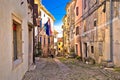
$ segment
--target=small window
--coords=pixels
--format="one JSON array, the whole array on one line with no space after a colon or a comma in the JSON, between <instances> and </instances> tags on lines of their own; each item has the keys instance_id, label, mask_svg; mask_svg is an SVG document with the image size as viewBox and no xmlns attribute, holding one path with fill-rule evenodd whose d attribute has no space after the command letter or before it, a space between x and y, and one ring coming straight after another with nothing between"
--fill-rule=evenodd
<instances>
[{"instance_id":1,"label":"small window","mask_svg":"<svg viewBox=\"0 0 120 80\"><path fill-rule=\"evenodd\" d=\"M69 27L69 22L68 25Z\"/></svg>"},{"instance_id":2,"label":"small window","mask_svg":"<svg viewBox=\"0 0 120 80\"><path fill-rule=\"evenodd\" d=\"M103 11L105 14L106 10L106 3L104 3L103 7Z\"/></svg>"},{"instance_id":3,"label":"small window","mask_svg":"<svg viewBox=\"0 0 120 80\"><path fill-rule=\"evenodd\" d=\"M41 10L39 13L39 16L41 16Z\"/></svg>"},{"instance_id":4,"label":"small window","mask_svg":"<svg viewBox=\"0 0 120 80\"><path fill-rule=\"evenodd\" d=\"M45 18L45 13L44 16Z\"/></svg>"},{"instance_id":5,"label":"small window","mask_svg":"<svg viewBox=\"0 0 120 80\"><path fill-rule=\"evenodd\" d=\"M76 43L76 54L78 54L78 45ZM74 50L74 49L73 48L73 50Z\"/></svg>"},{"instance_id":6,"label":"small window","mask_svg":"<svg viewBox=\"0 0 120 80\"><path fill-rule=\"evenodd\" d=\"M76 35L80 34L79 33L79 27L80 26L76 27Z\"/></svg>"},{"instance_id":7,"label":"small window","mask_svg":"<svg viewBox=\"0 0 120 80\"><path fill-rule=\"evenodd\" d=\"M59 44L60 46L60 43Z\"/></svg>"},{"instance_id":8,"label":"small window","mask_svg":"<svg viewBox=\"0 0 120 80\"><path fill-rule=\"evenodd\" d=\"M86 0L84 0L84 10L86 7Z\"/></svg>"},{"instance_id":9,"label":"small window","mask_svg":"<svg viewBox=\"0 0 120 80\"><path fill-rule=\"evenodd\" d=\"M50 38L48 36L48 43L50 43Z\"/></svg>"},{"instance_id":10,"label":"small window","mask_svg":"<svg viewBox=\"0 0 120 80\"><path fill-rule=\"evenodd\" d=\"M60 48L59 49L60 51Z\"/></svg>"},{"instance_id":11,"label":"small window","mask_svg":"<svg viewBox=\"0 0 120 80\"><path fill-rule=\"evenodd\" d=\"M76 14L78 17L79 13L79 7L76 7Z\"/></svg>"},{"instance_id":12,"label":"small window","mask_svg":"<svg viewBox=\"0 0 120 80\"><path fill-rule=\"evenodd\" d=\"M95 18L94 23L94 27L98 26L97 25L97 20Z\"/></svg>"},{"instance_id":13,"label":"small window","mask_svg":"<svg viewBox=\"0 0 120 80\"><path fill-rule=\"evenodd\" d=\"M95 47L91 46L91 53L94 53L94 48Z\"/></svg>"}]
</instances>

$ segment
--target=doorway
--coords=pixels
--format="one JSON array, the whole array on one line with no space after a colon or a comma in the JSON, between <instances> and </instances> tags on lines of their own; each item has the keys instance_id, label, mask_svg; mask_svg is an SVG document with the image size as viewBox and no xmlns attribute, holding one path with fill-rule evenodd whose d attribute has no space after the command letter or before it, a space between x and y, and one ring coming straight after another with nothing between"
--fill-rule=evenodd
<instances>
[{"instance_id":1,"label":"doorway","mask_svg":"<svg viewBox=\"0 0 120 80\"><path fill-rule=\"evenodd\" d=\"M32 29L30 25L28 28L28 66L30 67L32 65L33 61L33 51L32 53L33 49L33 45L32 47L33 43L33 40Z\"/></svg>"},{"instance_id":2,"label":"doorway","mask_svg":"<svg viewBox=\"0 0 120 80\"><path fill-rule=\"evenodd\" d=\"M87 50L87 43L84 43L85 48L84 46L85 57L88 57Z\"/></svg>"}]
</instances>

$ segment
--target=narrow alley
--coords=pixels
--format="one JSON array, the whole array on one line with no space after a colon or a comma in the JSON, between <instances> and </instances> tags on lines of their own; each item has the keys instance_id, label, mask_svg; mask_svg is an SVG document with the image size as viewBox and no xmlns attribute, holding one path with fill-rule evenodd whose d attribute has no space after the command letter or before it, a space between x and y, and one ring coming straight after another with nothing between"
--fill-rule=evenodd
<instances>
[{"instance_id":1,"label":"narrow alley","mask_svg":"<svg viewBox=\"0 0 120 80\"><path fill-rule=\"evenodd\" d=\"M0 32L0 80L120 80L120 22L120 0L0 0L0 24L1 22Z\"/></svg>"},{"instance_id":2,"label":"narrow alley","mask_svg":"<svg viewBox=\"0 0 120 80\"><path fill-rule=\"evenodd\" d=\"M101 69L94 65L91 65L85 64L74 59L69 59L63 60L65 59L61 59L57 58L59 59L53 58L55 59L49 58L41 58L38 60L36 60L36 65L37 65L35 70L31 71L28 71L23 78L23 80L120 80L120 74L111 70L109 70Z\"/></svg>"}]
</instances>

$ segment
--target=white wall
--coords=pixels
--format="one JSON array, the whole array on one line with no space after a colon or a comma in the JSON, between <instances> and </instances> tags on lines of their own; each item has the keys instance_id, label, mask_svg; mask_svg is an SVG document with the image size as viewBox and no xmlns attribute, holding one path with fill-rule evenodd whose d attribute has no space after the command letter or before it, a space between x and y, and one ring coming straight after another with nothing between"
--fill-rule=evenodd
<instances>
[{"instance_id":1,"label":"white wall","mask_svg":"<svg viewBox=\"0 0 120 80\"><path fill-rule=\"evenodd\" d=\"M48 16L42 9L40 10L41 12L42 23L43 27L44 25L48 20L48 18L50 18L51 26L52 31L54 31L54 22L50 16ZM44 16L45 13L45 18Z\"/></svg>"},{"instance_id":2,"label":"white wall","mask_svg":"<svg viewBox=\"0 0 120 80\"><path fill-rule=\"evenodd\" d=\"M27 1L25 0L0 0L0 25L1 23L0 28L0 42L1 40L0 45L0 80L21 80L26 71L27 71L28 67L28 37L25 36L28 36L28 32L27 17ZM13 59L12 61L13 55L13 33L12 28L13 30L12 25L12 13L13 13L19 17L22 21L22 30L23 28L22 35L22 39L23 43L22 46L23 52L22 50L23 54L23 62L17 66L17 67L13 69ZM21 1L24 1L24 4L22 5L21 6Z\"/></svg>"}]
</instances>

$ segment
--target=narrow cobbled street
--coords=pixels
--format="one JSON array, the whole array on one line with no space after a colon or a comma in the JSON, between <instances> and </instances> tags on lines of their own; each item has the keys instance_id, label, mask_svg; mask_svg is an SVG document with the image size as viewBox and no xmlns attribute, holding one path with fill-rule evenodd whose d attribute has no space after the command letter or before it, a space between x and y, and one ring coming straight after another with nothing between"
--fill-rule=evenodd
<instances>
[{"instance_id":1,"label":"narrow cobbled street","mask_svg":"<svg viewBox=\"0 0 120 80\"><path fill-rule=\"evenodd\" d=\"M100 69L98 66L85 64L81 62L74 59L65 59L53 58L55 59L49 58L41 58L38 60L36 60L36 66L35 70L31 71L28 71L25 75L23 79L24 80L120 80L120 75L119 73L112 70L104 69Z\"/></svg>"}]
</instances>

